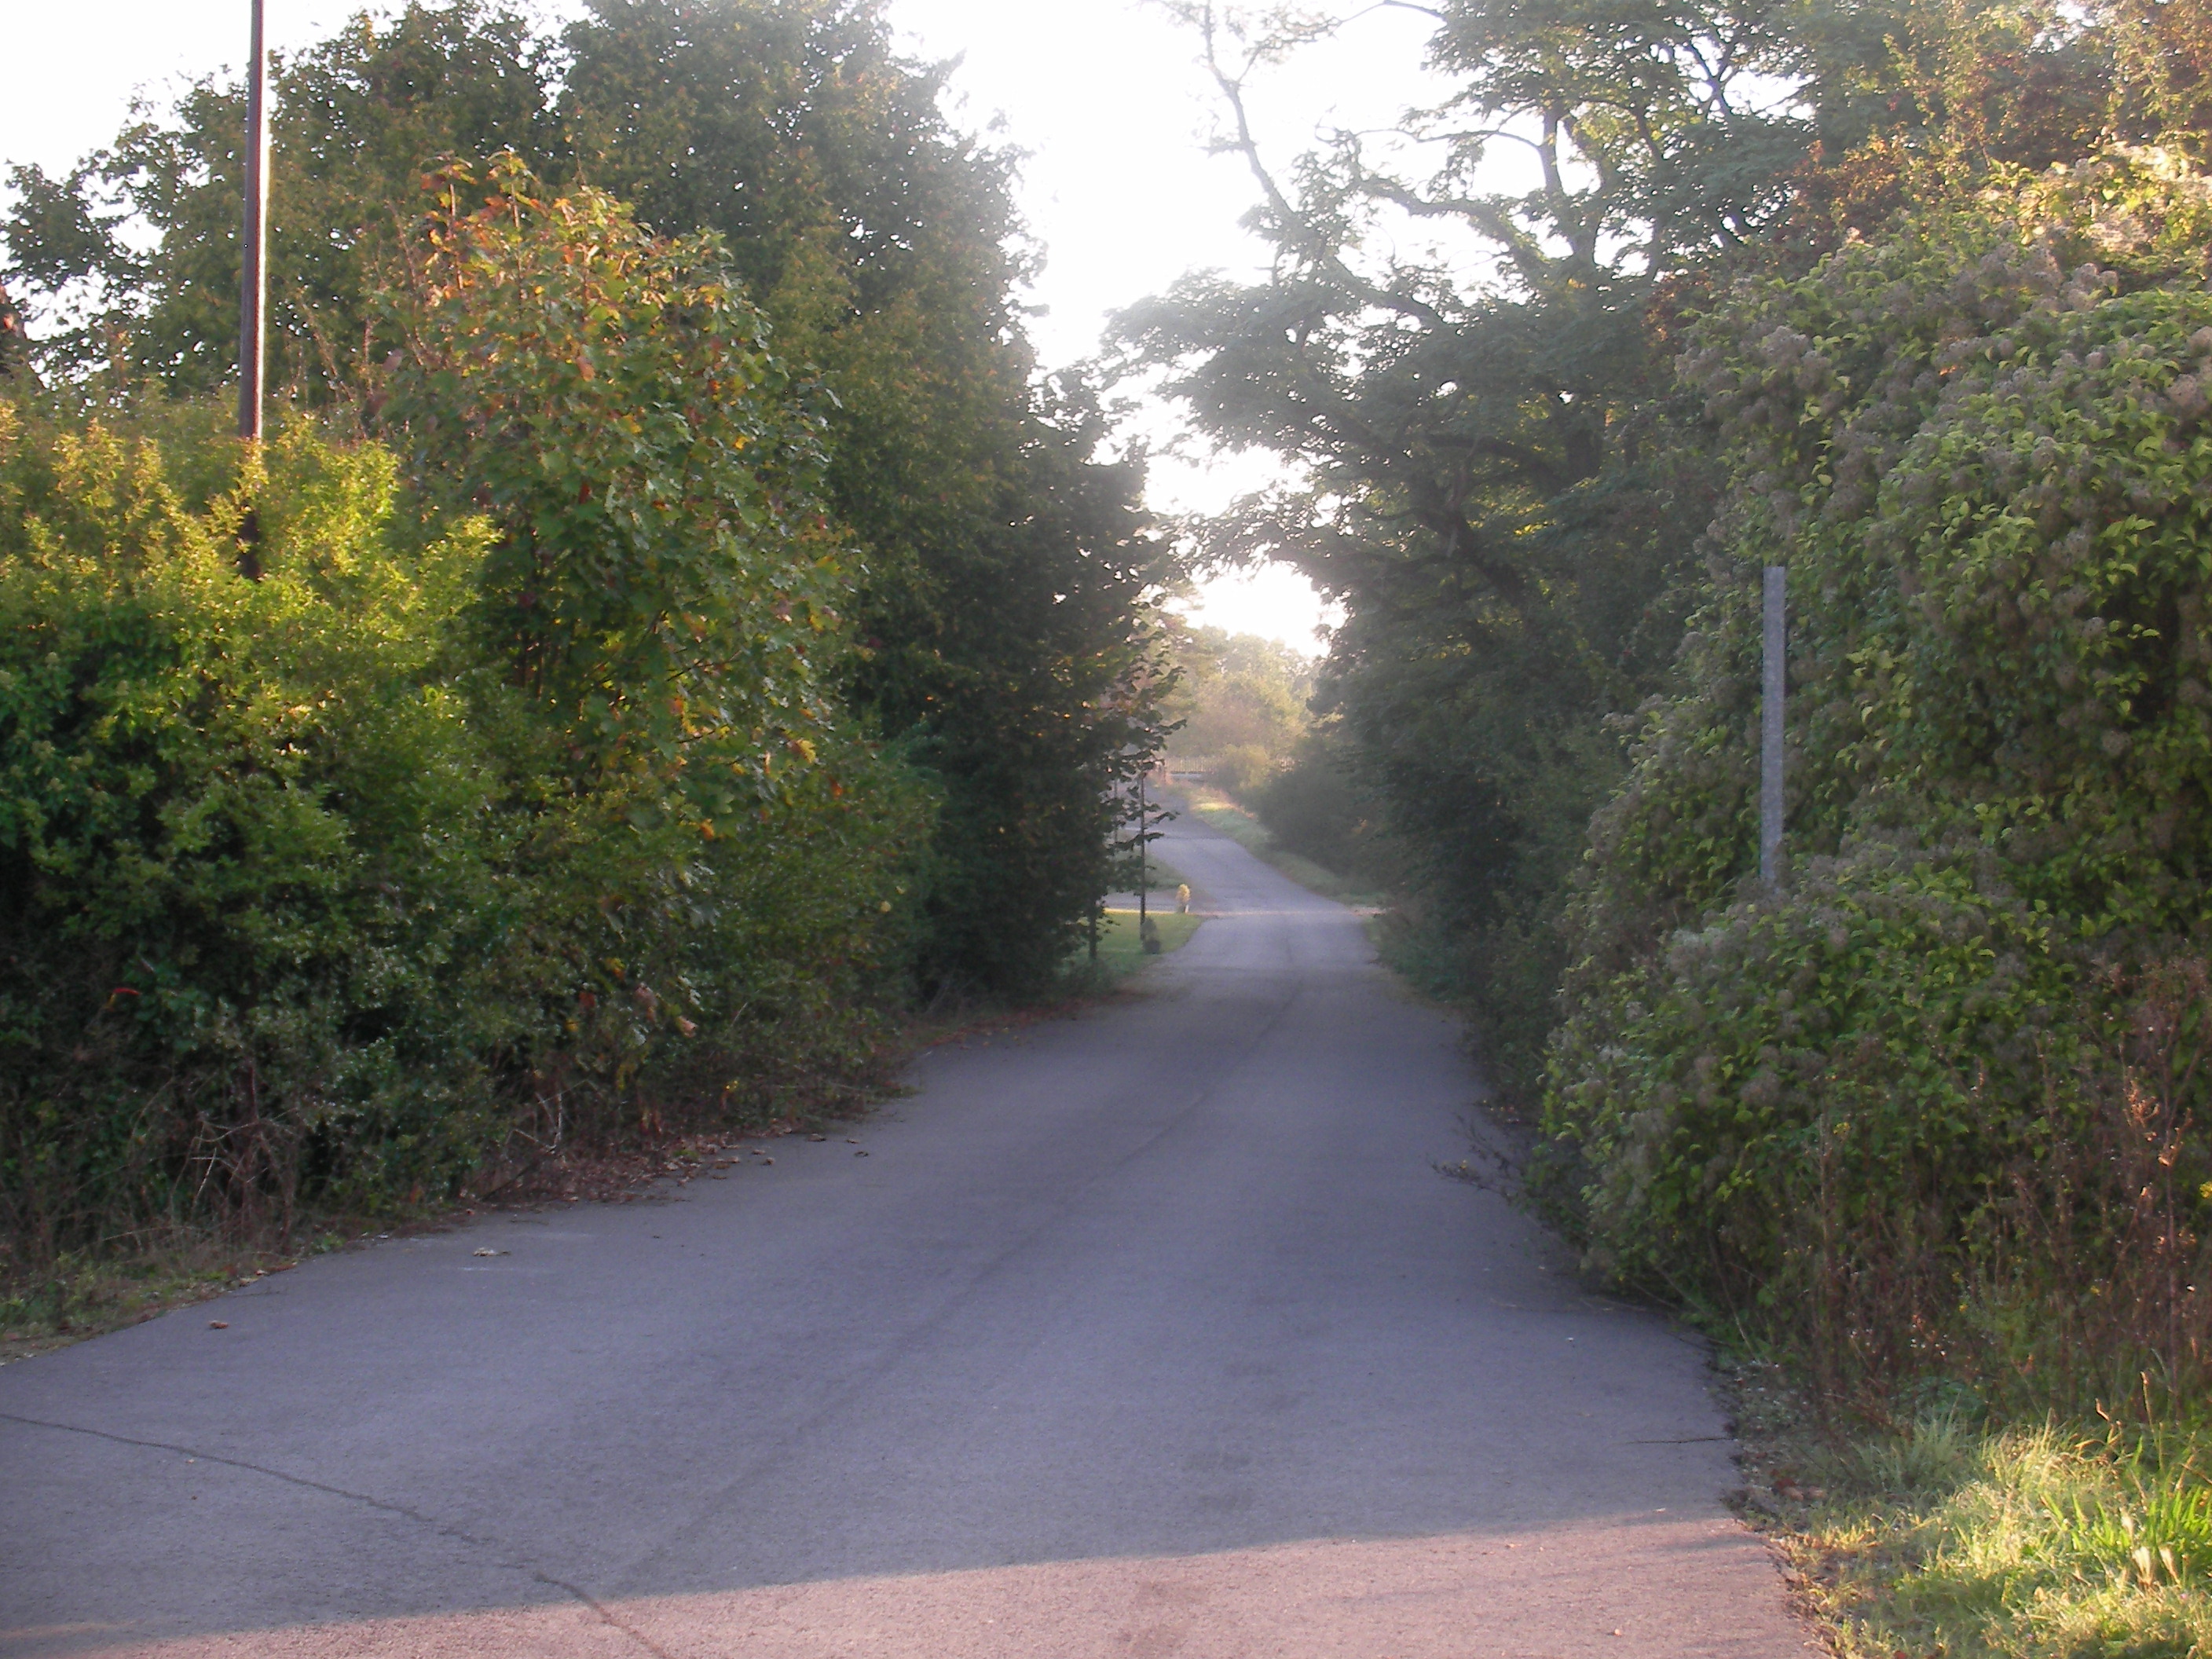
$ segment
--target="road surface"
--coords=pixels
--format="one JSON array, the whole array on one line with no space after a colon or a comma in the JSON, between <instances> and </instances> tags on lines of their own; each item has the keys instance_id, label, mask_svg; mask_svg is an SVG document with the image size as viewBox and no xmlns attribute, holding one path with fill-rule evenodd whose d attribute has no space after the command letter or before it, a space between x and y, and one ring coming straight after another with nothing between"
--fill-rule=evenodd
<instances>
[{"instance_id":1,"label":"road surface","mask_svg":"<svg viewBox=\"0 0 2212 1659\"><path fill-rule=\"evenodd\" d=\"M1161 848L1215 918L1114 1006L927 1054L914 1092L850 1133L773 1144L773 1158L644 1201L505 1215L323 1258L215 1302L0 1370L0 1650L10 1655L664 1656L668 1659L1160 1659L1779 1658L1807 1650L1766 1553L1718 1504L1733 1471L1699 1349L1662 1320L1585 1293L1556 1248L1495 1194L1440 1177L1431 1162L1458 1158L1475 1085L1448 1020L1396 994L1347 910L1306 894L1217 834L1185 821Z\"/></svg>"}]
</instances>

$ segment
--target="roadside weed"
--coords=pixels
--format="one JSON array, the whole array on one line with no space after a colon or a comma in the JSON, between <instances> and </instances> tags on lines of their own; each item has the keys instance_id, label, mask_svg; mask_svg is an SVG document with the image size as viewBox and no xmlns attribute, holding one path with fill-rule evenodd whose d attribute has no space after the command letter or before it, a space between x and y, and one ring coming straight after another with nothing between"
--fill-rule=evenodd
<instances>
[{"instance_id":1,"label":"roadside weed","mask_svg":"<svg viewBox=\"0 0 2212 1659\"><path fill-rule=\"evenodd\" d=\"M1983 1430L1956 1416L1933 1415L1832 1454L1822 1472L1836 1496L1800 1516L1784 1516L1784 1550L1804 1572L1803 1590L1848 1659L1939 1655L1950 1659L2196 1659L2212 1654L2212 1491L2206 1476L2212 1439L2170 1426L2142 1433L2107 1425L2097 1434L2056 1426Z\"/></svg>"}]
</instances>

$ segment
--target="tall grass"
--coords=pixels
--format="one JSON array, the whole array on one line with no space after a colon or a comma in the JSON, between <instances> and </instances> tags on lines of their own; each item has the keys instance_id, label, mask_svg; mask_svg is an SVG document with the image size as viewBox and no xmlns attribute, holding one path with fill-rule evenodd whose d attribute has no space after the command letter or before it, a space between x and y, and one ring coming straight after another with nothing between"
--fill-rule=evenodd
<instances>
[{"instance_id":1,"label":"tall grass","mask_svg":"<svg viewBox=\"0 0 2212 1659\"><path fill-rule=\"evenodd\" d=\"M2212 1652L2212 1487L2206 1480L2212 1439L2182 1425L2070 1431L2052 1425L1997 1429L1959 1411L1935 1410L1894 1425L1887 1434L1827 1443L1801 1460L1784 1489L1815 1494L1785 1543L1814 1609L1826 1619L1845 1659L1941 1654L1953 1659L2174 1659Z\"/></svg>"},{"instance_id":2,"label":"tall grass","mask_svg":"<svg viewBox=\"0 0 2212 1659\"><path fill-rule=\"evenodd\" d=\"M2028 1136L1966 1216L1851 1211L1841 1181L1819 1181L1801 1234L1805 1301L1787 1310L1748 1310L1736 1327L1805 1384L1796 1410L1767 1411L1747 1395L1747 1436L1777 1495L1765 1516L1844 1658L2172 1659L2212 1655L2212 1249L2204 1220L2212 1196L2195 1106L2202 1088L2200 1025L2212 996L2203 961L2181 957L2130 973L2108 969L2091 988L2107 1009L2094 1054L2046 1073L2043 1134Z\"/></svg>"}]
</instances>

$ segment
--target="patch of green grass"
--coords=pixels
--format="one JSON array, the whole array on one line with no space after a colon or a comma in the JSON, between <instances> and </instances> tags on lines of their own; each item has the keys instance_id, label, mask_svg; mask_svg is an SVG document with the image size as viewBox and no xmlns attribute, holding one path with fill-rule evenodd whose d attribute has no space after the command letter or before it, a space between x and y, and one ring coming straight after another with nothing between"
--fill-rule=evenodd
<instances>
[{"instance_id":1,"label":"patch of green grass","mask_svg":"<svg viewBox=\"0 0 2212 1659\"><path fill-rule=\"evenodd\" d=\"M1171 952L1188 942L1205 920L1198 915L1176 915L1170 905L1164 908L1147 908L1162 947L1158 954L1142 951L1137 911L1132 909L1107 909L1101 919L1097 958L1091 958L1086 943L1069 961L1070 988L1079 995L1109 988L1161 955Z\"/></svg>"},{"instance_id":2,"label":"patch of green grass","mask_svg":"<svg viewBox=\"0 0 2212 1659\"><path fill-rule=\"evenodd\" d=\"M100 1258L70 1255L37 1276L18 1276L0 1296L0 1364L132 1324L294 1266L301 1257L337 1246L337 1237L319 1234L286 1251L234 1243L213 1237L181 1231L173 1239L148 1243L132 1252Z\"/></svg>"},{"instance_id":3,"label":"patch of green grass","mask_svg":"<svg viewBox=\"0 0 2212 1659\"><path fill-rule=\"evenodd\" d=\"M1802 1424L1759 1426L1756 1400L1746 1410L1749 1516L1772 1535L1795 1569L1806 1608L1824 1624L1841 1659L2204 1659L2212 1654L2212 1429L2171 1425L2146 1430L1985 1424L1957 1411L1933 1410L1887 1429L1814 1434Z\"/></svg>"},{"instance_id":4,"label":"patch of green grass","mask_svg":"<svg viewBox=\"0 0 2212 1659\"><path fill-rule=\"evenodd\" d=\"M1134 909L1108 909L1102 919L1099 939L1099 956L1102 962L1112 957L1141 958L1144 955L1139 933L1139 915ZM1205 918L1195 915L1180 915L1148 907L1150 921L1158 933L1162 955L1177 950L1194 934Z\"/></svg>"}]
</instances>

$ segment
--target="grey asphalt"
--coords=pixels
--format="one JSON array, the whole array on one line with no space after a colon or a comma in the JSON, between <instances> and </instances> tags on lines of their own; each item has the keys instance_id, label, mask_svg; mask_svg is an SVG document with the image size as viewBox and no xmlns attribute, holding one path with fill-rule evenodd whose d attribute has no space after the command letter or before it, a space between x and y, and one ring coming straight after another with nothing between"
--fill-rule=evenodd
<instances>
[{"instance_id":1,"label":"grey asphalt","mask_svg":"<svg viewBox=\"0 0 2212 1659\"><path fill-rule=\"evenodd\" d=\"M1478 1088L1450 1021L1396 992L1351 913L1297 888L1224 838L1185 821L1162 848L1212 915L1193 941L1108 1006L928 1053L910 1095L828 1141L777 1140L772 1158L629 1205L575 1204L343 1252L137 1328L0 1369L0 1651L16 1654L878 1656L1723 1656L1768 1659L1806 1650L1768 1556L1720 1507L1733 1470L1700 1348L1662 1319L1586 1292L1558 1248L1495 1194L1444 1178Z\"/></svg>"}]
</instances>

